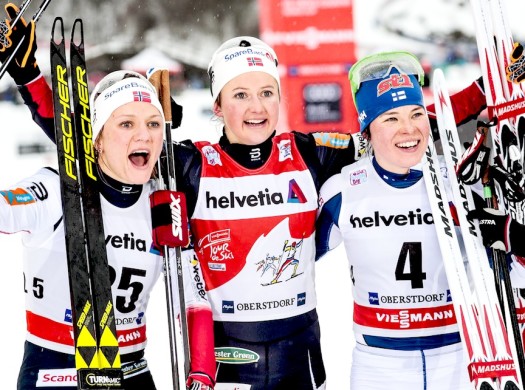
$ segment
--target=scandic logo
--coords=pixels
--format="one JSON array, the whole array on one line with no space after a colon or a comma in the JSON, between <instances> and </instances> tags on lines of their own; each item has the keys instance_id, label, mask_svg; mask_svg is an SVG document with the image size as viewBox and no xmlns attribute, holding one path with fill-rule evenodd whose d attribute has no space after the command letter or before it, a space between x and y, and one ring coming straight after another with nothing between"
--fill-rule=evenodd
<instances>
[{"instance_id":1,"label":"scandic logo","mask_svg":"<svg viewBox=\"0 0 525 390\"><path fill-rule=\"evenodd\" d=\"M376 211L374 212L373 216L369 216L357 217L353 215L350 216L349 221L353 228L366 228L395 225L399 226L414 225L430 225L434 224L432 213L422 213L421 209L411 210L407 214L387 215L383 215Z\"/></svg>"}]
</instances>

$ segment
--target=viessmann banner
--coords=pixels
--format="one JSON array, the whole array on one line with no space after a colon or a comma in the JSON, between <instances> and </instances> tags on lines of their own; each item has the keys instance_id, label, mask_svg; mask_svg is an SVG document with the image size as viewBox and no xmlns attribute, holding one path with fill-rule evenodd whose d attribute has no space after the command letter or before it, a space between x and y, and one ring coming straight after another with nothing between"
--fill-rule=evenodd
<instances>
[{"instance_id":1,"label":"viessmann banner","mask_svg":"<svg viewBox=\"0 0 525 390\"><path fill-rule=\"evenodd\" d=\"M279 131L298 130L304 132L325 131L352 132L359 131L347 76L351 65L356 61L353 21L353 0L259 0L261 38L275 49L279 59L283 97L279 127Z\"/></svg>"}]
</instances>

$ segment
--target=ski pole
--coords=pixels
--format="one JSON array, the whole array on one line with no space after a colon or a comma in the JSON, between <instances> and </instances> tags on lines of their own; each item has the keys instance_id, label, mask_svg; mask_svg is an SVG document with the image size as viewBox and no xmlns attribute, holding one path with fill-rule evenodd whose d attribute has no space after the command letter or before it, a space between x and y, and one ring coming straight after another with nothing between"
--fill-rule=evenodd
<instances>
[{"instance_id":1,"label":"ski pole","mask_svg":"<svg viewBox=\"0 0 525 390\"><path fill-rule=\"evenodd\" d=\"M169 72L165 69L160 69L153 72L149 79L158 91L165 118L165 129L166 161L164 173L159 160L159 184L162 189L167 189L170 191L176 191L175 169L171 136L172 124L171 94L169 88ZM169 251L169 247L165 245L163 252L165 270L164 275L167 303L169 336L172 365L172 376L174 388L177 390L185 387L181 387L180 381L179 364L179 356L176 339L176 335L174 302L172 284L172 260ZM184 378L188 378L190 367L189 338L186 314L186 307L184 293L183 271L181 249L179 246L174 246L175 262L178 286L178 293L180 309L180 322L182 337ZM162 179L165 172L165 180ZM160 76L155 74L160 72Z\"/></svg>"}]
</instances>

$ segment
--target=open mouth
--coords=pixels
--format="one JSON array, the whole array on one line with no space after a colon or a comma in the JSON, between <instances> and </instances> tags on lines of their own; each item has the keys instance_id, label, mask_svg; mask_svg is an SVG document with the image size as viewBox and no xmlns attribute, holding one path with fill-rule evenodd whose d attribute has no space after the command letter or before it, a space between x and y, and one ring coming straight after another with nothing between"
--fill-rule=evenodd
<instances>
[{"instance_id":1,"label":"open mouth","mask_svg":"<svg viewBox=\"0 0 525 390\"><path fill-rule=\"evenodd\" d=\"M149 160L150 156L149 152L141 150L131 153L128 157L129 159L133 165L138 167L142 167L146 166Z\"/></svg>"}]
</instances>

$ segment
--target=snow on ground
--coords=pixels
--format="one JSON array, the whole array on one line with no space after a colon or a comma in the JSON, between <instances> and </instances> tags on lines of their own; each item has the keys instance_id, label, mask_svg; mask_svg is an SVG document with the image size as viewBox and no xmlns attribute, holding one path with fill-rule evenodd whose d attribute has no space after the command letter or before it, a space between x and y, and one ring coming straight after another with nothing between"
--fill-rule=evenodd
<instances>
[{"instance_id":1,"label":"snow on ground","mask_svg":"<svg viewBox=\"0 0 525 390\"><path fill-rule=\"evenodd\" d=\"M340 248L321 260L317 265L317 275L316 279L319 303L319 313L321 324L323 350L327 372L329 388L348 389L352 345L350 281L344 250ZM3 299L2 333L4 346L2 366L2 389L15 389L25 336L24 297L20 235L0 235L0 249L3 272L0 272L0 295ZM41 143L53 150L53 145L33 122L26 107L0 101L0 111L2 138L0 145L0 189L8 188L18 180L30 175L42 166L48 165L57 167L54 151L42 154L18 155L19 144ZM159 390L171 390L171 373L166 311L163 280L159 280L152 294L147 314L149 344L146 350L146 355ZM195 140L209 139L213 141L219 138L218 124L210 118L209 91L189 91L176 98L185 108L185 112L182 127L174 133L174 138L181 139L191 138Z\"/></svg>"}]
</instances>

